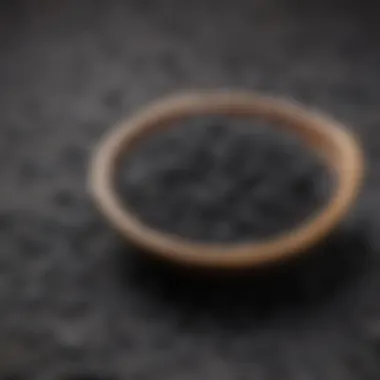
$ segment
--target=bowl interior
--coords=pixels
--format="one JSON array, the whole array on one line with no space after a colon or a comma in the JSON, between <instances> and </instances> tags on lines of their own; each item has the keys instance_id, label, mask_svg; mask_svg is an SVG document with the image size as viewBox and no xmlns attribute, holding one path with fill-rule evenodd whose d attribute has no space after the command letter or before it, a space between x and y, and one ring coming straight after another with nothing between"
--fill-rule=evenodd
<instances>
[{"instance_id":1,"label":"bowl interior","mask_svg":"<svg viewBox=\"0 0 380 380\"><path fill-rule=\"evenodd\" d=\"M188 240L195 240L201 243L236 243L268 240L293 228L303 221L314 217L318 210L327 203L334 190L335 171L330 168L325 157L319 151L311 152L293 131L284 132L278 125L270 125L267 121L253 117L247 118L203 115L199 117L186 118L153 129L121 156L121 165L115 180L115 185L125 208L139 220L166 234L174 234ZM169 182L161 180L169 177ZM218 225L221 232L216 231ZM202 194L201 200L197 195ZM156 191L150 192L153 187Z\"/></svg>"}]
</instances>

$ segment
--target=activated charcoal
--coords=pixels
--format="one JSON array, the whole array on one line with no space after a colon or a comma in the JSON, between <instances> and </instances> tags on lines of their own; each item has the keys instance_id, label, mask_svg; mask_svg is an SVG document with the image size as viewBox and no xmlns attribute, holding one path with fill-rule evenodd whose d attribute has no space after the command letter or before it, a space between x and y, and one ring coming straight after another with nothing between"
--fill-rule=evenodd
<instances>
[{"instance_id":1,"label":"activated charcoal","mask_svg":"<svg viewBox=\"0 0 380 380\"><path fill-rule=\"evenodd\" d=\"M124 156L117 180L117 189L127 208L143 222L160 231L204 242L230 242L260 240L285 232L311 217L327 202L331 189L331 175L321 159L296 136L282 128L275 127L259 122L230 118L204 118L188 120L151 135L138 144Z\"/></svg>"}]
</instances>

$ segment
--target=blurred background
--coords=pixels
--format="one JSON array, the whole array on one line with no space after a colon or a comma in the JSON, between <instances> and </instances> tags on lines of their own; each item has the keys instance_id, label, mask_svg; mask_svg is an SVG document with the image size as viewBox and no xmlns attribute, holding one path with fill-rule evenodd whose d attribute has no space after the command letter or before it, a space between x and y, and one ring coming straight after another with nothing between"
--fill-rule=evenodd
<instances>
[{"instance_id":1,"label":"blurred background","mask_svg":"<svg viewBox=\"0 0 380 380\"><path fill-rule=\"evenodd\" d=\"M380 94L379 5L370 1L212 0L177 1L173 0L79 1L13 0L0 4L0 379L76 379L110 375L117 379L218 379L367 380L380 378L380 241L377 230L380 226L380 159L379 108ZM355 209L337 232L307 260L273 272L256 274L253 281L212 281L188 276L138 260L129 247L104 223L91 204L86 190L86 171L90 152L105 131L145 103L179 89L237 87L293 98L333 115L354 130L363 142L369 164L366 184Z\"/></svg>"}]
</instances>

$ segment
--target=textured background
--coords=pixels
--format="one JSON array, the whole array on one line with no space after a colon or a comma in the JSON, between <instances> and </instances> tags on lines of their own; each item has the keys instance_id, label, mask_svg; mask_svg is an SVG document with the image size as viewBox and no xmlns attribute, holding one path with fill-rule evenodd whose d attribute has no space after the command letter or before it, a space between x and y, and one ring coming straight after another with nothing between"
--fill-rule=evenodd
<instances>
[{"instance_id":1,"label":"textured background","mask_svg":"<svg viewBox=\"0 0 380 380\"><path fill-rule=\"evenodd\" d=\"M41 1L4 1L0 7L0 324L0 379L15 373L30 379L57 379L66 374L86 371L117 375L119 379L238 379L351 380L380 378L380 238L376 232L380 225L379 145L380 55L378 40L378 5L365 1L258 0L212 1ZM370 163L365 188L354 211L334 236L311 257L288 268L255 274L254 280L231 284L183 276L138 260L94 211L86 193L85 178L89 152L101 134L121 118L152 99L180 88L238 86L291 97L327 112L354 128L362 140Z\"/></svg>"}]
</instances>

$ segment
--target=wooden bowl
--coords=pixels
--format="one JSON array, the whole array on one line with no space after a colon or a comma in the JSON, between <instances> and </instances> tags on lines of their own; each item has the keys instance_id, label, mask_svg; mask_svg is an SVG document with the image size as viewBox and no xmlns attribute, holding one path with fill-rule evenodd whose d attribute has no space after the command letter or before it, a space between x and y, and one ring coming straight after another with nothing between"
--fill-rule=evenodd
<instances>
[{"instance_id":1,"label":"wooden bowl","mask_svg":"<svg viewBox=\"0 0 380 380\"><path fill-rule=\"evenodd\" d=\"M362 152L355 137L339 123L317 113L309 111L300 106L290 102L243 92L217 91L182 94L159 101L122 123L102 141L93 158L90 169L90 190L100 210L116 230L133 243L158 258L192 266L215 268L236 268L251 267L292 257L306 250L323 238L337 225L346 214L356 197L362 180L364 164ZM334 190L325 205L310 218L304 221L297 227L278 236L258 242L230 243L202 243L160 232L143 223L124 206L115 189L115 181L121 156L151 132L163 129L173 122L183 118L206 114L242 117L259 117L267 120L298 135L308 146L319 154L336 178Z\"/></svg>"}]
</instances>

